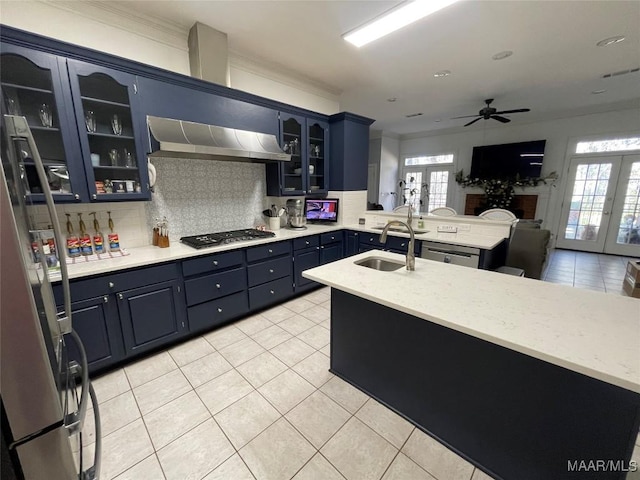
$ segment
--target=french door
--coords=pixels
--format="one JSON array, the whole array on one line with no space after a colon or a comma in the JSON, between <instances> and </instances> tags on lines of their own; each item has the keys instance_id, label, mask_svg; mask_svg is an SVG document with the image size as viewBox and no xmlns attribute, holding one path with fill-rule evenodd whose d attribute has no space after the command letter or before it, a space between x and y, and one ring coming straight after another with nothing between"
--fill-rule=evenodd
<instances>
[{"instance_id":1,"label":"french door","mask_svg":"<svg viewBox=\"0 0 640 480\"><path fill-rule=\"evenodd\" d=\"M640 155L575 157L570 162L569 176L562 211L563 227L558 236L557 247L585 251L640 257Z\"/></svg>"},{"instance_id":2,"label":"french door","mask_svg":"<svg viewBox=\"0 0 640 480\"><path fill-rule=\"evenodd\" d=\"M439 207L448 206L448 202L449 192L451 191L450 184L453 178L453 167L435 164L424 166L404 166L402 178L405 182L405 188L410 189L403 192L401 187L400 197L400 204L402 204L403 194L406 199L405 204L412 203L415 210L419 205L419 211L425 213ZM424 184L428 184L427 188L420 188ZM412 195L408 195L412 189L415 193Z\"/></svg>"}]
</instances>

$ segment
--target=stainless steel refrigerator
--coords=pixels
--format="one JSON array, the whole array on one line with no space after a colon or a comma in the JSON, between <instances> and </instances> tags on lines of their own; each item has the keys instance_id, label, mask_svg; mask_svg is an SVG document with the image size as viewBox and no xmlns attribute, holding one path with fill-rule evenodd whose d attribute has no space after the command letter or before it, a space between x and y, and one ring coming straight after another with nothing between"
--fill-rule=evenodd
<instances>
[{"instance_id":1,"label":"stainless steel refrigerator","mask_svg":"<svg viewBox=\"0 0 640 480\"><path fill-rule=\"evenodd\" d=\"M99 478L101 441L98 403L89 379L86 356L79 338L72 328L70 292L64 251L65 237L61 233L51 191L48 187L51 172L42 162L25 117L4 115L2 121L2 163L0 189L0 390L2 417L2 479L65 480L75 479L90 480ZM83 450L83 436L87 435L84 419L91 414L95 420L95 440L92 444L93 453L88 461ZM37 196L38 200L44 199L47 207L31 205L33 197L25 173L27 169L37 172L41 190ZM59 309L55 303L51 286L51 281L61 281L64 293L64 307ZM72 344L81 353L78 361L69 358L68 349ZM43 214L49 217L43 222Z\"/></svg>"}]
</instances>

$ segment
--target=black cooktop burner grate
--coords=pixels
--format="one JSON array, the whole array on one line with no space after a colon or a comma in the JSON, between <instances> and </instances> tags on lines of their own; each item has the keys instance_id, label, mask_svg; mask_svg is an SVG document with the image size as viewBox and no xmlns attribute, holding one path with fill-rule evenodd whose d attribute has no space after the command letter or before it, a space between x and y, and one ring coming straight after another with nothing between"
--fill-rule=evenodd
<instances>
[{"instance_id":1,"label":"black cooktop burner grate","mask_svg":"<svg viewBox=\"0 0 640 480\"><path fill-rule=\"evenodd\" d=\"M242 241L274 237L275 233L267 231L263 231L255 229L241 229L243 230L238 230L200 235L181 237L181 242L196 249L226 244L238 241Z\"/></svg>"}]
</instances>

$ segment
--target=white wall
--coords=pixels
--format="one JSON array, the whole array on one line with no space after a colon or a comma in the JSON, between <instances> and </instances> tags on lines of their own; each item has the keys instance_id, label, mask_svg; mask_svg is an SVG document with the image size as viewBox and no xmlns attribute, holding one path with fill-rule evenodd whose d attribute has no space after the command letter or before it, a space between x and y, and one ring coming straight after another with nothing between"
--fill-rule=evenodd
<instances>
[{"instance_id":1,"label":"white wall","mask_svg":"<svg viewBox=\"0 0 640 480\"><path fill-rule=\"evenodd\" d=\"M399 161L400 143L399 139L384 135L382 137L380 159L380 202L383 206L385 210L393 210L398 204L398 200L397 195L391 195L390 192L398 192L399 168Z\"/></svg>"},{"instance_id":2,"label":"white wall","mask_svg":"<svg viewBox=\"0 0 640 480\"><path fill-rule=\"evenodd\" d=\"M407 135L402 137L399 148L400 163L405 156L447 153L453 152L456 157L454 171L463 169L465 174L469 174L473 146L546 139L546 145L542 176L555 171L561 176L555 187L545 186L523 190L516 189L516 193L541 195L543 202L538 204L537 216L543 219L546 227L557 233L560 221L560 213L570 155L575 149L576 140L586 137L615 134L637 134L640 129L640 111L636 109L630 109L520 125L501 125L478 129L467 132L436 136ZM466 193L481 193L481 190L463 189L454 184L456 190L452 207L460 212L464 211L464 201Z\"/></svg>"}]
</instances>

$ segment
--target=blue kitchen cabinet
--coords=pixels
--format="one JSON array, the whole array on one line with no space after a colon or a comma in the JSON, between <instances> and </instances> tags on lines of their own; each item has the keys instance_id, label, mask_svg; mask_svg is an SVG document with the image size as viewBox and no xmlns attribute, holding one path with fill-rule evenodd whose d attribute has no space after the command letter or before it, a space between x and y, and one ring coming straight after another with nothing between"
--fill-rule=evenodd
<instances>
[{"instance_id":1,"label":"blue kitchen cabinet","mask_svg":"<svg viewBox=\"0 0 640 480\"><path fill-rule=\"evenodd\" d=\"M347 191L367 191L369 144L369 128L373 120L346 112L330 116L329 120L331 137L330 154L330 164L331 174L329 186L330 190Z\"/></svg>"},{"instance_id":2,"label":"blue kitchen cabinet","mask_svg":"<svg viewBox=\"0 0 640 480\"><path fill-rule=\"evenodd\" d=\"M249 248L246 251L248 279L250 285L248 290L249 298L249 306L251 311L258 310L287 298L293 294L293 282L291 266L292 241L282 241Z\"/></svg>"},{"instance_id":3,"label":"blue kitchen cabinet","mask_svg":"<svg viewBox=\"0 0 640 480\"><path fill-rule=\"evenodd\" d=\"M296 293L308 290L313 287L318 286L319 284L302 276L302 272L308 269L316 267L320 264L320 235L316 235L293 239L294 252L293 257L294 281L294 288Z\"/></svg>"},{"instance_id":4,"label":"blue kitchen cabinet","mask_svg":"<svg viewBox=\"0 0 640 480\"><path fill-rule=\"evenodd\" d=\"M127 356L147 351L176 340L184 334L187 330L184 316L179 313L183 310L183 303L179 290L179 283L176 279L164 282L117 293L118 308L123 334L125 349Z\"/></svg>"},{"instance_id":5,"label":"blue kitchen cabinet","mask_svg":"<svg viewBox=\"0 0 640 480\"><path fill-rule=\"evenodd\" d=\"M150 194L148 182L146 134L135 75L76 60L68 59L67 63L70 85L89 194L92 201L150 200Z\"/></svg>"},{"instance_id":6,"label":"blue kitchen cabinet","mask_svg":"<svg viewBox=\"0 0 640 480\"><path fill-rule=\"evenodd\" d=\"M291 155L291 161L268 164L266 168L267 178L267 194L275 196L306 195L325 195L329 187L329 176L330 132L328 123L319 119L306 117L280 112L280 136L281 146L285 152Z\"/></svg>"},{"instance_id":7,"label":"blue kitchen cabinet","mask_svg":"<svg viewBox=\"0 0 640 480\"><path fill-rule=\"evenodd\" d=\"M325 233L320 236L320 264L323 265L340 259L344 256L343 233L342 231L334 231L336 232Z\"/></svg>"},{"instance_id":8,"label":"blue kitchen cabinet","mask_svg":"<svg viewBox=\"0 0 640 480\"><path fill-rule=\"evenodd\" d=\"M202 82L202 89L177 85L173 83L140 77L138 83L142 104L142 109L146 115L182 120L271 134L277 136L279 131L278 118L278 111L264 106L254 104L234 98L228 98L204 89L206 82Z\"/></svg>"},{"instance_id":9,"label":"blue kitchen cabinet","mask_svg":"<svg viewBox=\"0 0 640 480\"><path fill-rule=\"evenodd\" d=\"M360 232L352 231L347 230L345 234L346 238L345 252L343 256L351 256L359 253L360 240L359 240Z\"/></svg>"},{"instance_id":10,"label":"blue kitchen cabinet","mask_svg":"<svg viewBox=\"0 0 640 480\"><path fill-rule=\"evenodd\" d=\"M67 79L65 60L55 55L8 44L0 43L2 113L24 116L30 128L49 177L49 183L55 202L67 202L88 201L88 194L85 176ZM23 148L24 158L18 159L32 202L44 202L41 185L31 156L26 144Z\"/></svg>"}]
</instances>

